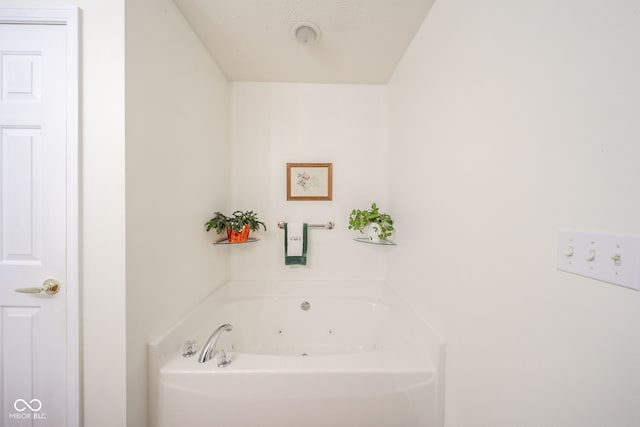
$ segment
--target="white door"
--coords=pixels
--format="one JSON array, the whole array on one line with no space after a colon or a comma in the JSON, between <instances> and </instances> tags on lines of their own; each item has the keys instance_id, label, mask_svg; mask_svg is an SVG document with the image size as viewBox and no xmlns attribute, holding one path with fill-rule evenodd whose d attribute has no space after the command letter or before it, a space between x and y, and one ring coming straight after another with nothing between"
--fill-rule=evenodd
<instances>
[{"instance_id":1,"label":"white door","mask_svg":"<svg viewBox=\"0 0 640 427\"><path fill-rule=\"evenodd\" d=\"M64 25L31 23L25 24L0 23L0 368L1 426L66 426L69 418L68 387L74 387L68 380L67 285L68 280L67 165L67 30ZM15 292L17 288L40 288L47 279L54 279L60 284L57 294Z\"/></svg>"}]
</instances>

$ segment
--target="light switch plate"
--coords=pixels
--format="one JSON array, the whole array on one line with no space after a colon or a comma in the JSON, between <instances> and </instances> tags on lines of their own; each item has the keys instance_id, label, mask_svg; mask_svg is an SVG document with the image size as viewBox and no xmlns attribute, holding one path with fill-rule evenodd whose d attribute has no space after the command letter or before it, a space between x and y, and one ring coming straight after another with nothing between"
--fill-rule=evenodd
<instances>
[{"instance_id":1,"label":"light switch plate","mask_svg":"<svg viewBox=\"0 0 640 427\"><path fill-rule=\"evenodd\" d=\"M585 232L561 229L558 236L557 269L564 271L622 286L640 291L640 237L636 236L617 234Z\"/></svg>"}]
</instances>

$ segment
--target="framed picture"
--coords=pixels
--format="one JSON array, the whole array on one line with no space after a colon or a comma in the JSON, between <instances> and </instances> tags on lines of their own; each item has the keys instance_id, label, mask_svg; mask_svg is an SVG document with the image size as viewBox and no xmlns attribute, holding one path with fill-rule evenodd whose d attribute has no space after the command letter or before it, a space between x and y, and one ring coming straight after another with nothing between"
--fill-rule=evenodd
<instances>
[{"instance_id":1,"label":"framed picture","mask_svg":"<svg viewBox=\"0 0 640 427\"><path fill-rule=\"evenodd\" d=\"M287 200L295 201L298 200L332 200L332 163L287 163Z\"/></svg>"}]
</instances>

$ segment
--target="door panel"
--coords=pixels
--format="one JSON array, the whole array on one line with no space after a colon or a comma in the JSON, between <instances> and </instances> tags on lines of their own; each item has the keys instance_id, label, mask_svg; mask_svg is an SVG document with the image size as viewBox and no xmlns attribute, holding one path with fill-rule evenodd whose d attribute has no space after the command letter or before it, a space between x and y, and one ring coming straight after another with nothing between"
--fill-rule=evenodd
<instances>
[{"instance_id":1,"label":"door panel","mask_svg":"<svg viewBox=\"0 0 640 427\"><path fill-rule=\"evenodd\" d=\"M0 417L3 426L66 426L67 410L66 250L67 217L66 170L66 33L64 25L0 24L0 184L0 367L2 407ZM15 293L15 288L40 287L46 278L55 278L62 286L57 295Z\"/></svg>"},{"instance_id":2,"label":"door panel","mask_svg":"<svg viewBox=\"0 0 640 427\"><path fill-rule=\"evenodd\" d=\"M36 53L17 53L7 53L2 56L2 100L40 101L41 96L41 56Z\"/></svg>"},{"instance_id":3,"label":"door panel","mask_svg":"<svg viewBox=\"0 0 640 427\"><path fill-rule=\"evenodd\" d=\"M2 236L0 265L40 265L42 240L41 225L41 178L42 166L40 136L40 129L4 128L1 135L2 147L1 153L2 165L0 180L2 184L2 198L1 202L2 210Z\"/></svg>"}]
</instances>

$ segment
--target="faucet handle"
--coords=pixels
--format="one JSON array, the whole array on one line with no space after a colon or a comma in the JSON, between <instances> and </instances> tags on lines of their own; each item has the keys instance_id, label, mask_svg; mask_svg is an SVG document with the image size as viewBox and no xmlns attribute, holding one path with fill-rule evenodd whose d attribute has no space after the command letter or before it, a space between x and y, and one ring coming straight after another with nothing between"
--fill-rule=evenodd
<instances>
[{"instance_id":1,"label":"faucet handle","mask_svg":"<svg viewBox=\"0 0 640 427\"><path fill-rule=\"evenodd\" d=\"M195 340L188 340L184 343L183 348L183 357L186 357L185 358L194 356L197 352L197 344Z\"/></svg>"},{"instance_id":2,"label":"faucet handle","mask_svg":"<svg viewBox=\"0 0 640 427\"><path fill-rule=\"evenodd\" d=\"M217 366L220 367L224 367L228 366L231 362L232 358L232 352L225 349L222 349L218 352L217 357Z\"/></svg>"}]
</instances>

